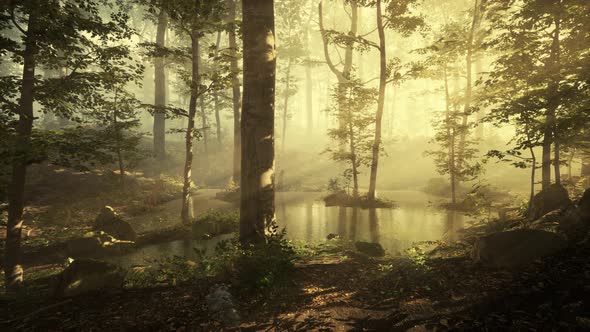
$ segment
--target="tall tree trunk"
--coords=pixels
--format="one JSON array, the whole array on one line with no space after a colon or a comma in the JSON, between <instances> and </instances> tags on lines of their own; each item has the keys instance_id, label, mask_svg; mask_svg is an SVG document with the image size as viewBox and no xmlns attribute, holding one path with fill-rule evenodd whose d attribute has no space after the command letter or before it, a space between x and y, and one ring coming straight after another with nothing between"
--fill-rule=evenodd
<instances>
[{"instance_id":1,"label":"tall tree trunk","mask_svg":"<svg viewBox=\"0 0 590 332\"><path fill-rule=\"evenodd\" d=\"M122 135L121 131L119 127L118 118L118 111L117 102L118 90L115 90L114 99L113 119L112 117L113 124L113 128L115 132L116 147L115 145L117 157L120 174L121 186L125 191L125 170L124 163L121 146L122 140ZM119 88L114 88L117 89Z\"/></svg>"},{"instance_id":2,"label":"tall tree trunk","mask_svg":"<svg viewBox=\"0 0 590 332\"><path fill-rule=\"evenodd\" d=\"M213 95L214 101L214 106L216 126L217 149L220 152L222 148L221 124L220 115L221 107L219 101L219 92L220 91L216 90ZM219 31L217 35L216 48L216 58L219 52L221 40L221 32ZM218 63L217 59L215 64L216 70L218 67Z\"/></svg>"},{"instance_id":3,"label":"tall tree trunk","mask_svg":"<svg viewBox=\"0 0 590 332\"><path fill-rule=\"evenodd\" d=\"M240 182L241 166L240 156L241 152L241 127L240 123L241 119L241 96L239 76L236 35L235 27L232 27L229 31L229 47L231 60L230 62L230 66L232 74L232 95L233 117L233 132L234 136L233 143L233 181L236 183ZM236 23L236 0L228 0L229 22Z\"/></svg>"},{"instance_id":4,"label":"tall tree trunk","mask_svg":"<svg viewBox=\"0 0 590 332\"><path fill-rule=\"evenodd\" d=\"M208 168L209 147L208 142L209 144L209 134L208 121L206 111L206 107L203 93L199 95L199 104L201 111L200 113L201 117L202 132L203 144L203 159L205 167Z\"/></svg>"},{"instance_id":5,"label":"tall tree trunk","mask_svg":"<svg viewBox=\"0 0 590 332\"><path fill-rule=\"evenodd\" d=\"M193 154L193 146L195 126L195 119L197 108L197 100L200 93L199 58L199 33L197 30L193 30L191 36L192 71L191 78L191 91L189 105L188 119L185 143L186 155L183 176L184 180L183 184L182 203L181 218L183 223L186 225L190 224L192 218L191 199L192 172Z\"/></svg>"},{"instance_id":6,"label":"tall tree trunk","mask_svg":"<svg viewBox=\"0 0 590 332\"><path fill-rule=\"evenodd\" d=\"M471 109L472 87L472 72L473 44L475 32L478 27L479 17L479 0L474 0L474 10L471 28L468 35L466 59L466 82L463 113L461 119L461 126L457 158L457 165L458 171L462 171L464 167L465 152L466 146L466 141L469 130L468 125L468 120Z\"/></svg>"},{"instance_id":7,"label":"tall tree trunk","mask_svg":"<svg viewBox=\"0 0 590 332\"><path fill-rule=\"evenodd\" d=\"M320 32L322 37L324 54L328 67L337 78L339 85L339 90L341 85L348 82L351 77L353 59L354 43L351 43L346 46L342 69L340 71L333 62L329 53L329 42L328 35L324 27L323 20L323 1L320 1L318 6L319 24ZM358 27L358 5L355 0L351 0L350 2L351 10L350 17L351 21L350 26L349 36L354 37L357 35ZM345 105L339 105L339 109L341 112ZM339 126L343 129L344 124L340 121ZM343 91L339 91L339 93Z\"/></svg>"},{"instance_id":8,"label":"tall tree trunk","mask_svg":"<svg viewBox=\"0 0 590 332\"><path fill-rule=\"evenodd\" d=\"M552 119L551 128L553 133L554 151L554 165L555 181L557 185L561 185L560 156L560 145L559 134L557 125L556 112L560 104L559 89L561 60L560 59L560 33L561 21L559 14L555 14L554 20L555 28L554 34L551 47L552 77L551 83L549 85L549 94L551 97L549 108L551 113L551 121Z\"/></svg>"},{"instance_id":9,"label":"tall tree trunk","mask_svg":"<svg viewBox=\"0 0 590 332\"><path fill-rule=\"evenodd\" d=\"M477 113L477 125L476 129L475 134L477 140L480 141L484 139L485 131L485 125L483 121L485 114L483 109L479 109ZM477 80L481 80L483 77L483 65L481 55L480 55L476 58L475 62L475 66L477 78Z\"/></svg>"},{"instance_id":10,"label":"tall tree trunk","mask_svg":"<svg viewBox=\"0 0 590 332\"><path fill-rule=\"evenodd\" d=\"M274 101L276 66L275 36L274 23L274 0L242 1L243 15L244 73L244 88L242 122L241 194L240 215L240 238L243 243L248 243L265 241L266 236L265 231L274 224Z\"/></svg>"},{"instance_id":11,"label":"tall tree trunk","mask_svg":"<svg viewBox=\"0 0 590 332\"><path fill-rule=\"evenodd\" d=\"M355 199L359 197L358 172L357 163L356 146L354 136L354 131L353 127L352 122L349 122L348 128L349 136L349 146L351 158L351 163L353 182L353 196Z\"/></svg>"},{"instance_id":12,"label":"tall tree trunk","mask_svg":"<svg viewBox=\"0 0 590 332\"><path fill-rule=\"evenodd\" d=\"M377 26L379 37L380 65L379 95L375 123L375 133L374 142L372 148L372 158L370 176L370 182L368 194L368 200L375 200L376 194L377 175L380 149L381 140L382 122L385 98L385 90L387 82L387 68L386 55L385 36L381 6L381 0L376 0L377 20Z\"/></svg>"},{"instance_id":13,"label":"tall tree trunk","mask_svg":"<svg viewBox=\"0 0 590 332\"><path fill-rule=\"evenodd\" d=\"M305 68L306 82L306 100L307 122L307 133L310 134L312 133L314 124L313 117L313 84L311 68L311 51L310 47L311 43L311 25L313 14L314 5L314 1L310 1L311 5L310 11L307 24L306 31L307 58L307 64Z\"/></svg>"},{"instance_id":14,"label":"tall tree trunk","mask_svg":"<svg viewBox=\"0 0 590 332\"><path fill-rule=\"evenodd\" d=\"M290 83L290 78L292 62L292 58L289 58L286 70L286 74L285 93L283 103L284 101L283 110L283 121L281 141L281 152L284 153L285 149L286 132L288 115L288 110Z\"/></svg>"},{"instance_id":15,"label":"tall tree trunk","mask_svg":"<svg viewBox=\"0 0 590 332\"><path fill-rule=\"evenodd\" d=\"M153 130L153 137L154 155L157 160L161 161L165 159L165 123L166 117L165 112L163 109L166 104L166 80L164 58L158 56L155 60L155 64L154 68L155 72L155 108ZM158 21L156 36L156 44L160 47L166 47L166 34L168 19L166 12L164 10L160 10Z\"/></svg>"},{"instance_id":16,"label":"tall tree trunk","mask_svg":"<svg viewBox=\"0 0 590 332\"><path fill-rule=\"evenodd\" d=\"M25 48L23 52L23 69L19 107L19 116L16 131L17 144L16 148L17 156L13 164L11 178L8 189L8 216L4 254L5 287L7 291L12 292L17 291L22 284L24 275L22 265L21 237L23 220L25 182L26 182L27 163L31 149L31 138L34 116L33 110L36 62L35 57L37 52L35 42L35 35L34 30L37 24L35 14L30 14L28 20L28 32L25 38Z\"/></svg>"},{"instance_id":17,"label":"tall tree trunk","mask_svg":"<svg viewBox=\"0 0 590 332\"><path fill-rule=\"evenodd\" d=\"M448 74L447 65L445 62L443 71L444 77L445 99L446 110L445 115L445 119L447 131L448 147L449 172L450 178L451 193L452 203L455 204L456 202L456 184L455 161L455 138L454 127L455 129L454 119L451 115L451 104L448 80ZM451 127L451 122L453 124Z\"/></svg>"}]
</instances>

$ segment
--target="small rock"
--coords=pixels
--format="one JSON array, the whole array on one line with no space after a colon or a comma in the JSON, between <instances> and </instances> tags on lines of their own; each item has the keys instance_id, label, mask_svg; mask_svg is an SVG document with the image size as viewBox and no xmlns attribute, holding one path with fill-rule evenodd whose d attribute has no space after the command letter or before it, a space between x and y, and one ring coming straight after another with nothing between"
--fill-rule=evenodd
<instances>
[{"instance_id":1,"label":"small rock","mask_svg":"<svg viewBox=\"0 0 590 332\"><path fill-rule=\"evenodd\" d=\"M372 257L381 257L385 255L385 252L382 246L378 243L367 242L361 241L357 241L356 243L355 241L355 246L358 251Z\"/></svg>"},{"instance_id":2,"label":"small rock","mask_svg":"<svg viewBox=\"0 0 590 332\"><path fill-rule=\"evenodd\" d=\"M472 257L475 262L479 262L485 266L495 268L506 268L510 269L522 267L541 257L553 254L565 247L565 240L557 234L540 230L524 229L493 233L478 239L475 244L472 253Z\"/></svg>"},{"instance_id":3,"label":"small rock","mask_svg":"<svg viewBox=\"0 0 590 332\"><path fill-rule=\"evenodd\" d=\"M89 259L74 260L59 276L54 292L55 295L61 297L68 297L91 291L103 289L119 289L123 287L126 272L118 266L107 262Z\"/></svg>"},{"instance_id":4,"label":"small rock","mask_svg":"<svg viewBox=\"0 0 590 332\"><path fill-rule=\"evenodd\" d=\"M327 235L326 238L328 240L336 239L340 238L340 236L336 234L332 233L331 233Z\"/></svg>"}]
</instances>

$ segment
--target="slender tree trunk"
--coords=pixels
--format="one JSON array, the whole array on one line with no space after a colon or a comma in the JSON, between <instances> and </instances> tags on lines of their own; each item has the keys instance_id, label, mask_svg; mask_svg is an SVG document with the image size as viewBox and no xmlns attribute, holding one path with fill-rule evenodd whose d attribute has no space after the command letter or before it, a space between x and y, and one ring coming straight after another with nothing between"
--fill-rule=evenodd
<instances>
[{"instance_id":1,"label":"slender tree trunk","mask_svg":"<svg viewBox=\"0 0 590 332\"><path fill-rule=\"evenodd\" d=\"M357 160L355 140L353 127L352 122L349 122L348 128L349 136L349 145L351 157L351 164L353 180L353 196L355 199L359 197L358 173L357 166Z\"/></svg>"},{"instance_id":2,"label":"slender tree trunk","mask_svg":"<svg viewBox=\"0 0 590 332\"><path fill-rule=\"evenodd\" d=\"M536 175L537 161L536 156L532 147L528 147L531 154L532 162L531 178L530 185L530 196L529 200L528 209L529 215L530 213L532 208L532 204L535 194L535 181Z\"/></svg>"},{"instance_id":3,"label":"slender tree trunk","mask_svg":"<svg viewBox=\"0 0 590 332\"><path fill-rule=\"evenodd\" d=\"M121 146L122 138L121 129L120 131L118 120L117 95L118 97L117 90L115 90L114 101L113 117L112 122L113 120L113 128L115 132L116 147L115 145L120 175L121 185L124 191L125 189L125 170L124 163Z\"/></svg>"},{"instance_id":4,"label":"slender tree trunk","mask_svg":"<svg viewBox=\"0 0 590 332\"><path fill-rule=\"evenodd\" d=\"M235 27L232 27L229 31L229 45L231 61L230 66L232 74L232 95L233 117L233 131L234 135L233 144L233 180L236 184L240 182L241 166L240 156L241 152L241 127L240 123L241 119L241 96L239 76L236 35ZM236 0L228 0L229 22L236 23Z\"/></svg>"},{"instance_id":5,"label":"slender tree trunk","mask_svg":"<svg viewBox=\"0 0 590 332\"><path fill-rule=\"evenodd\" d=\"M209 147L208 142L209 144L209 133L208 122L204 97L204 95L200 93L199 101L201 112L200 111L201 118L203 145L203 158L205 163L205 167L208 167Z\"/></svg>"},{"instance_id":6,"label":"slender tree trunk","mask_svg":"<svg viewBox=\"0 0 590 332\"><path fill-rule=\"evenodd\" d=\"M188 119L185 143L186 151L185 163L183 175L184 180L183 184L182 203L181 217L183 224L187 225L190 224L192 218L191 199L192 172L193 154L193 146L195 126L195 119L197 108L197 101L200 91L199 60L198 61L199 47L199 38L198 31L194 30L191 35L192 72L191 77L191 93L189 103L189 108Z\"/></svg>"},{"instance_id":7,"label":"slender tree trunk","mask_svg":"<svg viewBox=\"0 0 590 332\"><path fill-rule=\"evenodd\" d=\"M221 107L219 101L219 91L217 90L213 94L214 102L215 117L216 125L217 150L221 152L222 146L221 122L220 117L220 109ZM221 32L219 31L217 35L216 48L216 56L218 56L221 40ZM217 60L215 66L217 70L218 65Z\"/></svg>"},{"instance_id":8,"label":"slender tree trunk","mask_svg":"<svg viewBox=\"0 0 590 332\"><path fill-rule=\"evenodd\" d=\"M485 131L485 125L483 121L485 115L485 111L483 109L479 109L477 113L477 124L476 131L475 135L477 140L480 141L484 139ZM475 66L477 75L477 80L478 80L482 79L483 75L483 66L481 56L482 55L478 56L475 62Z\"/></svg>"},{"instance_id":9,"label":"slender tree trunk","mask_svg":"<svg viewBox=\"0 0 590 332\"><path fill-rule=\"evenodd\" d=\"M242 122L241 194L240 215L240 238L242 243L253 243L265 241L267 231L274 223L274 101L276 66L275 36L274 23L274 0L242 1L243 15L244 72L244 88Z\"/></svg>"},{"instance_id":10,"label":"slender tree trunk","mask_svg":"<svg viewBox=\"0 0 590 332\"><path fill-rule=\"evenodd\" d=\"M375 123L375 133L374 142L372 148L372 158L370 176L370 182L368 194L368 200L375 200L376 194L377 175L380 149L382 130L382 122L385 98L385 90L387 82L387 69L386 54L385 35L381 7L381 0L376 0L377 15L377 28L379 36L380 66L379 95Z\"/></svg>"},{"instance_id":11,"label":"slender tree trunk","mask_svg":"<svg viewBox=\"0 0 590 332\"><path fill-rule=\"evenodd\" d=\"M313 14L314 5L314 1L310 1L311 5L310 11L307 24L306 31L307 58L307 64L305 68L306 82L306 100L307 122L307 133L310 134L312 133L314 125L313 116L313 84L311 68L311 51L310 47L311 43L311 25Z\"/></svg>"},{"instance_id":12,"label":"slender tree trunk","mask_svg":"<svg viewBox=\"0 0 590 332\"><path fill-rule=\"evenodd\" d=\"M445 119L447 131L447 136L449 147L448 155L449 165L449 169L451 192L452 203L456 205L456 184L455 161L455 146L454 119L451 115L451 104L449 88L448 79L448 75L447 66L445 62L443 71L444 75L445 99L446 110L445 115Z\"/></svg>"},{"instance_id":13,"label":"slender tree trunk","mask_svg":"<svg viewBox=\"0 0 590 332\"><path fill-rule=\"evenodd\" d=\"M166 105L166 80L164 58L160 57L155 59L155 64L154 68L155 72L155 108L153 130L153 135L154 155L157 160L161 161L165 159L165 123L166 117L165 112L163 109ZM168 19L166 12L161 10L158 17L158 22L156 36L156 44L160 47L166 47L166 34Z\"/></svg>"},{"instance_id":14,"label":"slender tree trunk","mask_svg":"<svg viewBox=\"0 0 590 332\"><path fill-rule=\"evenodd\" d=\"M561 60L560 59L560 30L561 23L559 15L558 13L554 18L555 28L551 49L552 67L552 81L549 86L551 99L549 108L550 108L552 123L551 128L553 132L554 152L554 165L555 181L557 185L561 185L560 156L560 145L559 134L557 125L556 112L560 104L559 89Z\"/></svg>"},{"instance_id":15,"label":"slender tree trunk","mask_svg":"<svg viewBox=\"0 0 590 332\"><path fill-rule=\"evenodd\" d=\"M353 59L354 43L346 46L345 51L342 69L340 71L333 62L329 53L329 39L323 23L323 1L320 1L318 6L319 22L320 31L322 38L324 55L328 66L337 79L340 86L341 85L350 81L352 68ZM350 0L351 11L350 16L351 20L350 27L349 36L356 36L358 28L358 3L354 0ZM344 125L341 120L339 123L340 129L344 129ZM344 105L339 105L340 112L342 112Z\"/></svg>"},{"instance_id":16,"label":"slender tree trunk","mask_svg":"<svg viewBox=\"0 0 590 332\"><path fill-rule=\"evenodd\" d=\"M479 0L475 0L474 10L471 29L469 33L468 40L466 58L466 83L464 101L464 107L461 122L461 126L457 159L457 165L458 171L462 171L464 167L465 152L467 135L469 134L468 121L469 115L471 111L472 85L472 73L473 43L475 32L478 26L478 18Z\"/></svg>"},{"instance_id":17,"label":"slender tree trunk","mask_svg":"<svg viewBox=\"0 0 590 332\"><path fill-rule=\"evenodd\" d=\"M30 14L28 21L28 33L25 39L25 48L23 52L23 71L18 112L19 116L16 131L17 144L16 149L17 155L13 164L11 178L8 189L8 216L4 254L5 287L8 292L13 292L18 290L22 284L24 275L22 265L21 237L23 220L25 182L26 182L27 163L31 149L31 138L34 116L33 110L36 61L35 62L36 50L34 29L37 24L35 14Z\"/></svg>"},{"instance_id":18,"label":"slender tree trunk","mask_svg":"<svg viewBox=\"0 0 590 332\"><path fill-rule=\"evenodd\" d=\"M288 110L290 83L290 77L292 62L292 58L288 58L288 64L286 70L286 74L285 93L283 103L284 101L283 110L283 121L281 141L281 152L284 153L285 149L286 132L288 115Z\"/></svg>"}]
</instances>

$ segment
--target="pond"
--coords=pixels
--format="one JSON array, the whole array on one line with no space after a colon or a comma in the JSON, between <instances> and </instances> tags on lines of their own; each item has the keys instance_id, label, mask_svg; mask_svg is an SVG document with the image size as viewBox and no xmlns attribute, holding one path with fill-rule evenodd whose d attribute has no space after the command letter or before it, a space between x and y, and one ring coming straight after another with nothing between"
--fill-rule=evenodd
<instances>
[{"instance_id":1,"label":"pond","mask_svg":"<svg viewBox=\"0 0 590 332\"><path fill-rule=\"evenodd\" d=\"M461 229L469 217L455 211L446 211L437 207L440 199L418 191L387 191L378 193L380 197L395 201L396 209L371 209L326 207L321 199L323 193L307 192L280 192L276 194L276 214L278 226L287 228L287 235L289 239L311 242L325 241L327 234L335 234L344 239L359 241L379 242L389 254L400 255L415 242L434 240L452 241L457 239L457 231ZM191 238L146 246L124 256L113 257L109 260L125 266L141 265L157 259L175 256L182 256L192 260L198 257L194 249L205 250L209 254L213 253L216 245L223 240L231 238L232 233L205 240L196 240ZM220 202L213 198L213 192L203 192L199 198L199 207L194 207L199 213Z\"/></svg>"}]
</instances>

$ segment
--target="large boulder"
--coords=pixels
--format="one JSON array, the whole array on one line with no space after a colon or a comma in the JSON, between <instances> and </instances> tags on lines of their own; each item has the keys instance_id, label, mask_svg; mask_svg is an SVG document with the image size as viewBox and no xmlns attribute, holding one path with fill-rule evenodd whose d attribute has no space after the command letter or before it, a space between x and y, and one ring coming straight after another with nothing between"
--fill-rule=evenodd
<instances>
[{"instance_id":1,"label":"large boulder","mask_svg":"<svg viewBox=\"0 0 590 332\"><path fill-rule=\"evenodd\" d=\"M531 223L530 228L564 234L568 241L575 243L579 242L583 240L590 227L590 223L584 218L580 209L573 206L560 210L553 211L545 215L539 219Z\"/></svg>"},{"instance_id":2,"label":"large boulder","mask_svg":"<svg viewBox=\"0 0 590 332\"><path fill-rule=\"evenodd\" d=\"M566 243L562 237L554 233L540 230L526 229L515 230L493 233L480 238L476 241L472 253L472 257L474 261L482 264L487 267L512 269L522 267L541 257L553 254L565 247Z\"/></svg>"},{"instance_id":3,"label":"large boulder","mask_svg":"<svg viewBox=\"0 0 590 332\"><path fill-rule=\"evenodd\" d=\"M357 241L356 243L355 241L355 246L358 251L372 257L381 257L385 255L385 251L382 246L378 243L367 242L361 241Z\"/></svg>"},{"instance_id":4,"label":"large boulder","mask_svg":"<svg viewBox=\"0 0 590 332\"><path fill-rule=\"evenodd\" d=\"M74 260L58 277L58 281L54 290L54 295L60 297L68 297L91 291L107 289L121 289L124 283L126 272L118 266L107 262L89 259Z\"/></svg>"},{"instance_id":5,"label":"large boulder","mask_svg":"<svg viewBox=\"0 0 590 332\"><path fill-rule=\"evenodd\" d=\"M119 240L132 241L137 241L137 235L135 231L129 223L125 221L117 214L113 208L109 206L105 206L97 217L93 226L93 230L97 231L101 231L110 235Z\"/></svg>"},{"instance_id":6,"label":"large boulder","mask_svg":"<svg viewBox=\"0 0 590 332\"><path fill-rule=\"evenodd\" d=\"M568 207L572 205L572 202L569 197L567 190L563 186L559 185L553 184L535 195L533 199L529 219L536 220L552 211Z\"/></svg>"}]
</instances>

